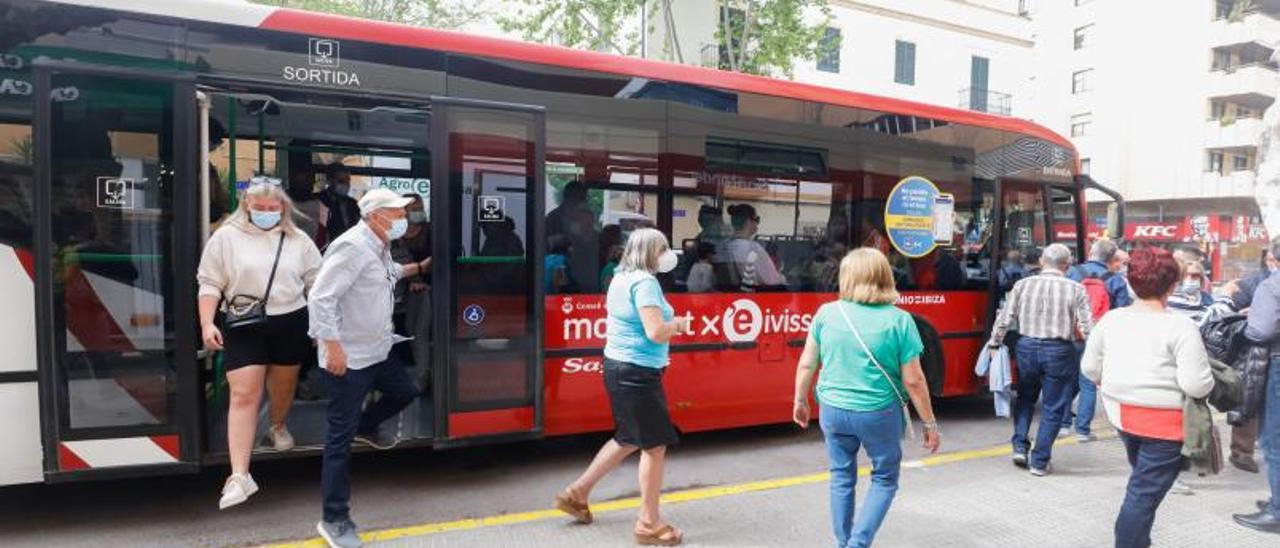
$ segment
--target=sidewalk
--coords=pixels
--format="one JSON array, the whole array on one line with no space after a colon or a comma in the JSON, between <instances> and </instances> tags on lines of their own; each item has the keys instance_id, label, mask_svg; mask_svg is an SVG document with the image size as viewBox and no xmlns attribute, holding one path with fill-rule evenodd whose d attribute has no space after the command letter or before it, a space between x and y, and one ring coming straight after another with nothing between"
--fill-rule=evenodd
<instances>
[{"instance_id":1,"label":"sidewalk","mask_svg":"<svg viewBox=\"0 0 1280 548\"><path fill-rule=\"evenodd\" d=\"M1003 448L972 452L969 457L940 459L904 469L899 495L877 539L877 547L955 547L1030 546L1035 548L1109 546L1112 542L1111 532L1129 470L1119 441L1111 439L1078 446L1068 440L1055 451L1054 474L1038 479L1011 465ZM804 476L776 482L761 482L756 490L721 486L713 495L664 506L665 517L685 530L687 546L775 547L784 546L829 546L834 543L828 522L827 484L817 476ZM1251 511L1255 500L1265 497L1265 476L1245 473L1230 467L1220 476L1187 480L1197 491L1191 496L1169 495L1158 514L1152 540L1159 547L1280 547L1280 537L1250 531L1232 523L1231 513ZM590 526L571 525L569 521L541 511L467 525L460 530L397 538L378 545L426 547L554 546L571 547L632 546L630 534L635 512L631 507L611 510L607 504L597 508L597 522ZM429 532L431 528L406 529L387 537ZM859 496L865 492L866 478L860 480Z\"/></svg>"}]
</instances>

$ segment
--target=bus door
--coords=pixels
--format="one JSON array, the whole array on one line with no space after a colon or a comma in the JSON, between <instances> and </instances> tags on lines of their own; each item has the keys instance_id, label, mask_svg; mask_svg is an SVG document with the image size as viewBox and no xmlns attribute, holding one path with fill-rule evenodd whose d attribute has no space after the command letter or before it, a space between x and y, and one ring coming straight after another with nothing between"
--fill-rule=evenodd
<instances>
[{"instance_id":1,"label":"bus door","mask_svg":"<svg viewBox=\"0 0 1280 548\"><path fill-rule=\"evenodd\" d=\"M541 107L441 98L432 100L432 138L435 181L445 181L431 201L433 224L433 257L440 258L433 267L434 326L434 353L434 380L443 396L437 403L436 425L440 445L467 443L481 439L536 437L542 433L543 279L542 256L545 120Z\"/></svg>"},{"instance_id":2,"label":"bus door","mask_svg":"<svg viewBox=\"0 0 1280 548\"><path fill-rule=\"evenodd\" d=\"M36 289L40 403L45 476L48 481L82 478L196 470L199 455L194 266L196 262L197 135L194 82L180 75L54 62L36 65L36 122L34 133L37 167L34 275Z\"/></svg>"}]
</instances>

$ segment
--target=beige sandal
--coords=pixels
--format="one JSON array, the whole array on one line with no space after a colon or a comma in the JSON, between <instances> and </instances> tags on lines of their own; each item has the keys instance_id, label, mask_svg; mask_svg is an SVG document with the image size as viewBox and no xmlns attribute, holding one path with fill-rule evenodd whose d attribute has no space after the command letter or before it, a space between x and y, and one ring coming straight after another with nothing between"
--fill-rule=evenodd
<instances>
[{"instance_id":1,"label":"beige sandal","mask_svg":"<svg viewBox=\"0 0 1280 548\"><path fill-rule=\"evenodd\" d=\"M555 508L573 517L576 522L585 525L593 523L593 516L587 503L578 501L574 499L572 493L567 489L555 495Z\"/></svg>"},{"instance_id":2,"label":"beige sandal","mask_svg":"<svg viewBox=\"0 0 1280 548\"><path fill-rule=\"evenodd\" d=\"M681 544L683 540L683 533L673 527L670 524L666 524L651 533L644 533L634 532L634 538L637 545L646 546L677 546Z\"/></svg>"}]
</instances>

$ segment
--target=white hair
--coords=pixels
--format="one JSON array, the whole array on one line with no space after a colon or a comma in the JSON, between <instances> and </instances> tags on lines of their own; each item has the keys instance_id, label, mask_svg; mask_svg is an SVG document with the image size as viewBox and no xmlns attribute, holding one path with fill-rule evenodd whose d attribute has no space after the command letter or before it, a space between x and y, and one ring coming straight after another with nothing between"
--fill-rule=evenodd
<instances>
[{"instance_id":1,"label":"white hair","mask_svg":"<svg viewBox=\"0 0 1280 548\"><path fill-rule=\"evenodd\" d=\"M1056 243L1048 246L1044 249L1041 258L1041 263L1043 267L1059 270L1064 270L1071 265L1072 257L1072 251L1065 245L1060 243Z\"/></svg>"},{"instance_id":2,"label":"white hair","mask_svg":"<svg viewBox=\"0 0 1280 548\"><path fill-rule=\"evenodd\" d=\"M617 272L640 271L655 273L658 267L658 260L661 254L670 248L664 233L652 228L641 228L632 232L627 239L623 252L622 258L617 267Z\"/></svg>"},{"instance_id":3,"label":"white hair","mask_svg":"<svg viewBox=\"0 0 1280 548\"><path fill-rule=\"evenodd\" d=\"M1118 247L1113 240L1107 238L1103 238L1094 242L1091 247L1089 256L1090 260L1100 262L1104 264L1108 263L1115 257Z\"/></svg>"}]
</instances>

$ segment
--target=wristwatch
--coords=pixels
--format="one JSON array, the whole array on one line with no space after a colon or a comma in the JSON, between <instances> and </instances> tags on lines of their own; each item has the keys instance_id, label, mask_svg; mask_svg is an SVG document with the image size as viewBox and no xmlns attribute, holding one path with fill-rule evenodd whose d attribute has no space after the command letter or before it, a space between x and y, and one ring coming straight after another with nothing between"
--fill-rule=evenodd
<instances>
[{"instance_id":1,"label":"wristwatch","mask_svg":"<svg viewBox=\"0 0 1280 548\"><path fill-rule=\"evenodd\" d=\"M922 424L923 428L926 432L928 431L932 431L936 433L940 433L937 421L936 420L932 421L923 421Z\"/></svg>"}]
</instances>

